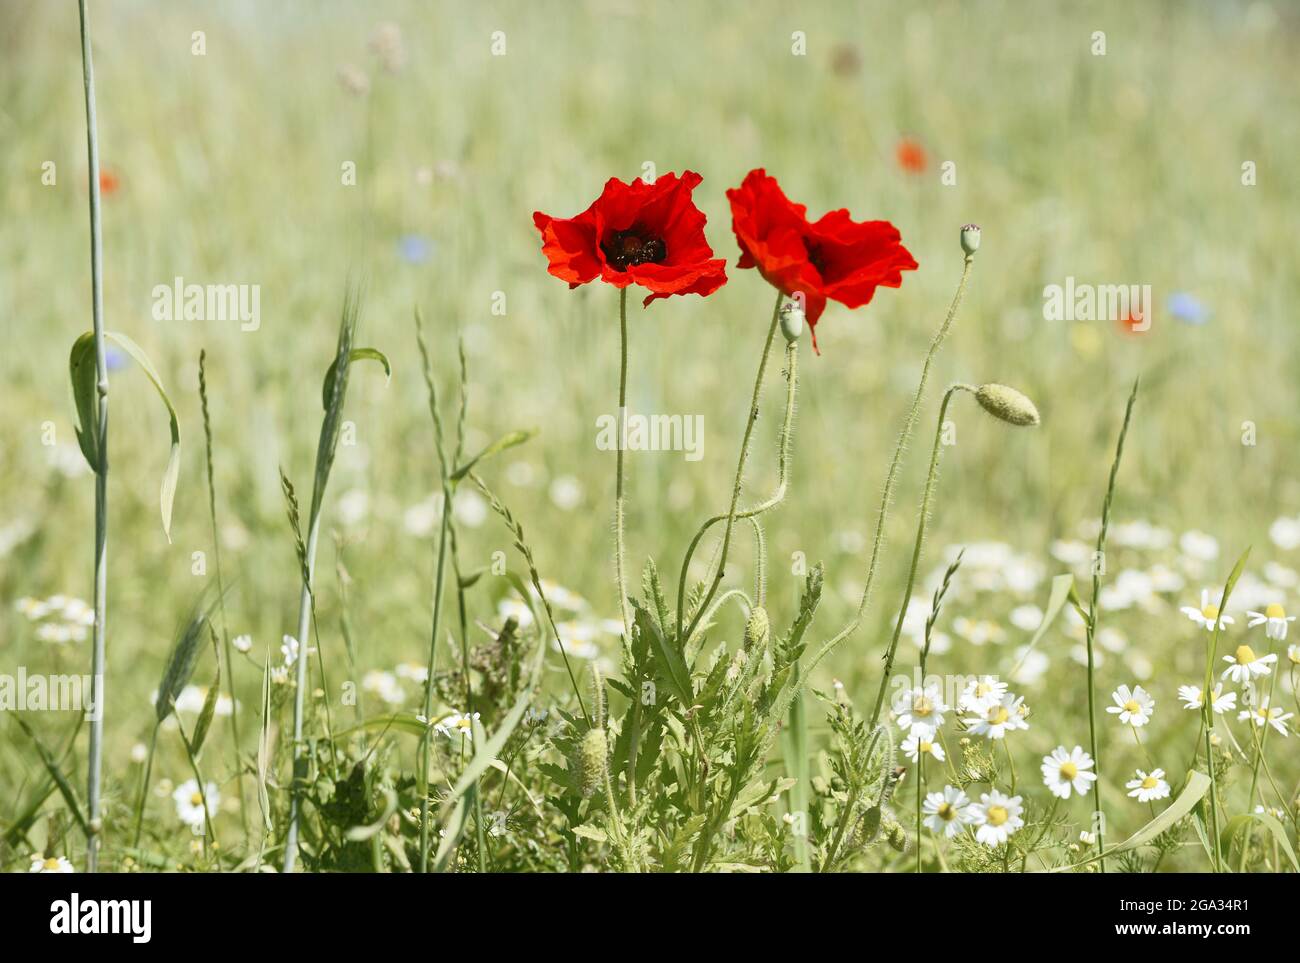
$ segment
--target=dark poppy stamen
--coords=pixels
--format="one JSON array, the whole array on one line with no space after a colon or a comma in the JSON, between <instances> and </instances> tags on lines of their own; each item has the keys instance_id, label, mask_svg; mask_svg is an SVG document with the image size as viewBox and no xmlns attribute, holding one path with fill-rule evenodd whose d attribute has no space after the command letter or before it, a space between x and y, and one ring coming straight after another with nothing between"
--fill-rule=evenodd
<instances>
[{"instance_id":1,"label":"dark poppy stamen","mask_svg":"<svg viewBox=\"0 0 1300 963\"><path fill-rule=\"evenodd\" d=\"M616 232L602 244L602 249L609 264L617 270L625 270L629 267L645 263L661 263L666 255L666 247L663 240L633 227L632 229Z\"/></svg>"},{"instance_id":2,"label":"dark poppy stamen","mask_svg":"<svg viewBox=\"0 0 1300 963\"><path fill-rule=\"evenodd\" d=\"M821 247L816 243L805 241L805 249L806 247L809 262L817 269L818 273L824 277L826 272L825 258Z\"/></svg>"}]
</instances>

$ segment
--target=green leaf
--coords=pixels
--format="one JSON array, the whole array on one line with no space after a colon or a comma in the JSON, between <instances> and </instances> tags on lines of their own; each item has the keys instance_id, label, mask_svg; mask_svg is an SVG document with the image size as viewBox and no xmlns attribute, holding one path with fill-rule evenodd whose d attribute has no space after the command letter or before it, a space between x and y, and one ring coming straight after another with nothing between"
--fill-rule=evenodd
<instances>
[{"instance_id":1,"label":"green leaf","mask_svg":"<svg viewBox=\"0 0 1300 963\"><path fill-rule=\"evenodd\" d=\"M576 827L572 830L574 835L580 838L588 839L596 842L603 843L608 842L608 836L606 832L598 827L590 825L581 825Z\"/></svg>"},{"instance_id":2,"label":"green leaf","mask_svg":"<svg viewBox=\"0 0 1300 963\"><path fill-rule=\"evenodd\" d=\"M1233 838L1253 820L1260 822L1270 831L1281 849L1287 856L1293 868L1300 874L1300 863L1287 836L1286 829L1277 818L1268 813L1240 813L1229 820L1221 833L1222 848L1226 852L1230 849Z\"/></svg>"},{"instance_id":3,"label":"green leaf","mask_svg":"<svg viewBox=\"0 0 1300 963\"><path fill-rule=\"evenodd\" d=\"M383 789L386 799L384 811L377 820L370 824L351 827L345 832L345 838L350 841L358 842L370 839L377 834L382 831L389 819L396 810L398 803L397 793L390 789Z\"/></svg>"},{"instance_id":4,"label":"green leaf","mask_svg":"<svg viewBox=\"0 0 1300 963\"><path fill-rule=\"evenodd\" d=\"M635 625L637 630L644 633L649 633L666 680L672 693L681 703L683 710L689 710L694 704L693 689L689 672L682 654L673 643L667 641L647 611L633 600L635 611Z\"/></svg>"},{"instance_id":5,"label":"green leaf","mask_svg":"<svg viewBox=\"0 0 1300 963\"><path fill-rule=\"evenodd\" d=\"M116 342L144 372L152 383L166 409L169 418L170 450L168 462L164 472L160 493L161 515L165 534L170 543L170 529L173 505L180 467L180 437L177 413L163 385L160 377L145 352L129 336L114 332L106 332L106 336Z\"/></svg>"},{"instance_id":6,"label":"green leaf","mask_svg":"<svg viewBox=\"0 0 1300 963\"><path fill-rule=\"evenodd\" d=\"M75 432L82 452L92 470L98 473L100 466L98 447L98 425L96 417L97 378L95 349L93 332L86 332L75 340L71 351L69 361L70 376L78 422Z\"/></svg>"},{"instance_id":7,"label":"green leaf","mask_svg":"<svg viewBox=\"0 0 1300 963\"><path fill-rule=\"evenodd\" d=\"M351 350L349 357L349 363L361 360L371 360L380 363L384 369L387 383L391 378L391 364L385 355L376 348L357 348ZM328 367L324 380L322 394L323 408L328 409L333 392L337 369L338 361L337 359Z\"/></svg>"},{"instance_id":8,"label":"green leaf","mask_svg":"<svg viewBox=\"0 0 1300 963\"><path fill-rule=\"evenodd\" d=\"M191 752L197 757L203 745L211 724L219 697L221 676L220 669L220 663L218 660L216 676L213 683L207 691L204 703L195 725L191 738Z\"/></svg>"},{"instance_id":9,"label":"green leaf","mask_svg":"<svg viewBox=\"0 0 1300 963\"><path fill-rule=\"evenodd\" d=\"M1053 578L1048 602L1041 621L1008 677L1014 679L1023 662L1034 649L1072 594L1076 595L1074 584L1074 576L1070 574L1062 574Z\"/></svg>"},{"instance_id":10,"label":"green leaf","mask_svg":"<svg viewBox=\"0 0 1300 963\"><path fill-rule=\"evenodd\" d=\"M484 448L467 462L456 469L450 476L450 481L457 482L464 478L475 466L479 462L490 458L504 451L522 444L526 442L537 433L533 430L516 430L508 433L498 438Z\"/></svg>"},{"instance_id":11,"label":"green leaf","mask_svg":"<svg viewBox=\"0 0 1300 963\"><path fill-rule=\"evenodd\" d=\"M23 731L34 744L43 764L57 786L67 806L84 833L89 834L88 824L82 813L74 792L52 755L21 716L14 716L16 722Z\"/></svg>"},{"instance_id":12,"label":"green leaf","mask_svg":"<svg viewBox=\"0 0 1300 963\"><path fill-rule=\"evenodd\" d=\"M1171 805L1126 840L1079 863L1055 868L1049 871L1053 873L1070 871L1089 864L1099 859L1135 849L1148 843L1189 814L1211 787L1211 780L1207 775L1198 771L1190 771L1184 788Z\"/></svg>"}]
</instances>

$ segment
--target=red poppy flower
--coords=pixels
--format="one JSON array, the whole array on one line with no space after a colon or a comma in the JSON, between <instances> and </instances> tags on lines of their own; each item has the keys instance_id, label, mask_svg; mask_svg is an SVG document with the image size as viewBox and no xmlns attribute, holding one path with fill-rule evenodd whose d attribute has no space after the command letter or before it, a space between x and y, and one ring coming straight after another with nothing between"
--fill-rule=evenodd
<instances>
[{"instance_id":1,"label":"red poppy flower","mask_svg":"<svg viewBox=\"0 0 1300 963\"><path fill-rule=\"evenodd\" d=\"M928 156L923 146L918 142L909 138L903 138L897 143L895 153L897 162L900 168L908 173L915 174L923 173L928 167Z\"/></svg>"},{"instance_id":2,"label":"red poppy flower","mask_svg":"<svg viewBox=\"0 0 1300 963\"><path fill-rule=\"evenodd\" d=\"M854 309L870 302L878 286L899 287L902 282L901 271L917 269L917 263L900 241L899 231L888 221L854 222L845 209L831 211L815 222L808 221L805 206L790 202L775 179L759 168L750 172L740 187L727 192L733 215L733 229L742 252L738 268L757 267L764 278L789 296L803 296L805 316L813 329L829 298Z\"/></svg>"},{"instance_id":3,"label":"red poppy flower","mask_svg":"<svg viewBox=\"0 0 1300 963\"><path fill-rule=\"evenodd\" d=\"M639 178L627 183L611 177L600 195L585 212L566 220L535 211L533 220L543 239L543 252L549 260L549 273L569 283L571 288L598 278L621 289L636 283L652 292L643 303L676 294L710 295L726 282L725 259L715 259L703 232L707 217L692 203L692 191L703 180L699 174L687 170L680 176L665 173L650 184Z\"/></svg>"}]
</instances>

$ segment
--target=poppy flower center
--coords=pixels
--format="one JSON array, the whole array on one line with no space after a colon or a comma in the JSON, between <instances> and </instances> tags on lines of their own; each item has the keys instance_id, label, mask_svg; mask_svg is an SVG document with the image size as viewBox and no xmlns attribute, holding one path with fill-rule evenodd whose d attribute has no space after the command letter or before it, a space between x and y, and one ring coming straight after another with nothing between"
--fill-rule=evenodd
<instances>
[{"instance_id":1,"label":"poppy flower center","mask_svg":"<svg viewBox=\"0 0 1300 963\"><path fill-rule=\"evenodd\" d=\"M806 239L804 242L807 253L808 260L824 278L826 273L826 261L825 254L820 244Z\"/></svg>"},{"instance_id":2,"label":"poppy flower center","mask_svg":"<svg viewBox=\"0 0 1300 963\"><path fill-rule=\"evenodd\" d=\"M664 240L636 227L627 230L615 232L602 243L602 250L608 263L618 270L625 270L630 267L645 263L661 263L667 255Z\"/></svg>"}]
</instances>

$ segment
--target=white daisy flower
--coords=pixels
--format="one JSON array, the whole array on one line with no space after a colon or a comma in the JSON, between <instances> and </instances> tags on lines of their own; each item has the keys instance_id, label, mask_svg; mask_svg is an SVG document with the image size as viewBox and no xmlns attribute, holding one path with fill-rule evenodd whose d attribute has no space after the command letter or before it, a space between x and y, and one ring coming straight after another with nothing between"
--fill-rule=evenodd
<instances>
[{"instance_id":1,"label":"white daisy flower","mask_svg":"<svg viewBox=\"0 0 1300 963\"><path fill-rule=\"evenodd\" d=\"M1017 606L1009 614L1008 619L1016 628L1030 632L1036 630L1042 622L1043 612L1038 606L1030 603Z\"/></svg>"},{"instance_id":2,"label":"white daisy flower","mask_svg":"<svg viewBox=\"0 0 1300 963\"><path fill-rule=\"evenodd\" d=\"M1131 689L1126 685L1121 685L1111 694L1115 705L1106 707L1107 713L1118 714L1120 723L1137 727L1145 725L1150 721L1154 708L1154 699L1138 684Z\"/></svg>"},{"instance_id":3,"label":"white daisy flower","mask_svg":"<svg viewBox=\"0 0 1300 963\"><path fill-rule=\"evenodd\" d=\"M936 741L931 733L923 730L919 731L913 730L902 743L902 750L910 761L917 763L921 754L927 754L942 763L946 757L941 745Z\"/></svg>"},{"instance_id":4,"label":"white daisy flower","mask_svg":"<svg viewBox=\"0 0 1300 963\"><path fill-rule=\"evenodd\" d=\"M945 714L951 709L942 700L940 689L937 684L932 683L926 686L907 689L900 693L893 704L897 723L903 730L915 735L924 735L932 739L938 728L944 723Z\"/></svg>"},{"instance_id":5,"label":"white daisy flower","mask_svg":"<svg viewBox=\"0 0 1300 963\"><path fill-rule=\"evenodd\" d=\"M1096 833L1084 830L1079 833L1079 842L1090 846L1096 844Z\"/></svg>"},{"instance_id":6,"label":"white daisy flower","mask_svg":"<svg viewBox=\"0 0 1300 963\"><path fill-rule=\"evenodd\" d=\"M291 666L295 664L299 655L300 647L299 641L295 638L285 633L282 640L281 651L284 656L284 666Z\"/></svg>"},{"instance_id":7,"label":"white daisy flower","mask_svg":"<svg viewBox=\"0 0 1300 963\"><path fill-rule=\"evenodd\" d=\"M1062 799L1068 799L1072 792L1082 795L1088 791L1091 782L1097 778L1096 774L1088 771L1094 764L1090 754L1082 750L1081 746L1076 745L1071 751L1067 752L1064 746L1059 746L1049 755L1042 758L1041 771L1044 783L1052 794Z\"/></svg>"},{"instance_id":8,"label":"white daisy flower","mask_svg":"<svg viewBox=\"0 0 1300 963\"><path fill-rule=\"evenodd\" d=\"M1224 626L1233 624L1233 618L1226 615L1220 616L1218 605L1212 599L1209 590L1203 588L1201 596L1201 604L1199 609L1194 607L1188 606L1181 607L1180 611L1193 621L1208 631L1213 631L1217 620Z\"/></svg>"},{"instance_id":9,"label":"white daisy flower","mask_svg":"<svg viewBox=\"0 0 1300 963\"><path fill-rule=\"evenodd\" d=\"M1295 665L1300 665L1300 645L1294 644L1288 646L1287 653L1289 661Z\"/></svg>"},{"instance_id":10,"label":"white daisy flower","mask_svg":"<svg viewBox=\"0 0 1300 963\"><path fill-rule=\"evenodd\" d=\"M214 812L221 801L217 785L211 781L206 783L202 793L196 779L191 779L177 787L172 794L178 817L181 821L197 831L204 827L207 817L204 807L204 794L206 794L207 805Z\"/></svg>"},{"instance_id":11,"label":"white daisy flower","mask_svg":"<svg viewBox=\"0 0 1300 963\"><path fill-rule=\"evenodd\" d=\"M995 790L981 795L980 803L973 806L973 822L977 825L976 840L990 847L995 847L1003 843L1023 825L1021 814L1023 810L1021 796L1009 797Z\"/></svg>"},{"instance_id":12,"label":"white daisy flower","mask_svg":"<svg viewBox=\"0 0 1300 963\"><path fill-rule=\"evenodd\" d=\"M251 635L245 634L241 634L231 640L233 647L242 654L246 654L251 651L253 643Z\"/></svg>"},{"instance_id":13,"label":"white daisy flower","mask_svg":"<svg viewBox=\"0 0 1300 963\"><path fill-rule=\"evenodd\" d=\"M1296 620L1296 616L1287 616L1283 606L1273 602L1267 606L1263 612L1248 611L1249 618L1248 627L1254 627L1262 624L1266 624L1266 638L1282 641L1286 639L1288 630L1288 623Z\"/></svg>"},{"instance_id":14,"label":"white daisy flower","mask_svg":"<svg viewBox=\"0 0 1300 963\"><path fill-rule=\"evenodd\" d=\"M1285 712L1279 707L1269 707L1269 698L1265 695L1256 706L1241 710L1238 714L1238 721L1252 721L1257 728L1269 724L1285 738L1289 733L1286 723L1295 713Z\"/></svg>"},{"instance_id":15,"label":"white daisy flower","mask_svg":"<svg viewBox=\"0 0 1300 963\"><path fill-rule=\"evenodd\" d=\"M462 737L472 741L473 735L473 724L479 720L479 713L475 712L471 715L466 715L459 712L453 712L438 721L434 726L435 730L451 739Z\"/></svg>"},{"instance_id":16,"label":"white daisy flower","mask_svg":"<svg viewBox=\"0 0 1300 963\"><path fill-rule=\"evenodd\" d=\"M382 701L391 705L399 705L405 701L405 694L395 674L379 670L370 670L364 674L362 681L362 689L375 695Z\"/></svg>"},{"instance_id":17,"label":"white daisy flower","mask_svg":"<svg viewBox=\"0 0 1300 963\"><path fill-rule=\"evenodd\" d=\"M1270 537L1279 548L1290 550L1300 547L1300 518L1280 517L1271 526L1269 532Z\"/></svg>"},{"instance_id":18,"label":"white daisy flower","mask_svg":"<svg viewBox=\"0 0 1300 963\"><path fill-rule=\"evenodd\" d=\"M31 866L29 872L34 873L74 873L75 871L68 859L64 856L45 858L43 854L31 854Z\"/></svg>"},{"instance_id":19,"label":"white daisy flower","mask_svg":"<svg viewBox=\"0 0 1300 963\"><path fill-rule=\"evenodd\" d=\"M990 675L984 675L968 681L958 700L958 709L982 716L994 705L1000 702L1007 692L1008 684Z\"/></svg>"},{"instance_id":20,"label":"white daisy flower","mask_svg":"<svg viewBox=\"0 0 1300 963\"><path fill-rule=\"evenodd\" d=\"M947 784L941 792L927 793L922 809L925 816L924 825L936 834L941 833L946 837L950 838L956 835L975 818L971 802L962 791Z\"/></svg>"},{"instance_id":21,"label":"white daisy flower","mask_svg":"<svg viewBox=\"0 0 1300 963\"><path fill-rule=\"evenodd\" d=\"M966 725L976 734L992 740L1003 739L1008 731L1028 728L1028 724L1025 720L1028 710L1021 697L1007 693L997 702L991 703L984 713L964 719Z\"/></svg>"},{"instance_id":22,"label":"white daisy flower","mask_svg":"<svg viewBox=\"0 0 1300 963\"><path fill-rule=\"evenodd\" d=\"M1222 674L1222 678L1229 679L1238 684L1250 683L1254 678L1268 675L1272 671L1270 667L1277 659L1277 655L1256 656L1250 646L1243 644L1238 646L1233 656L1224 656L1223 661L1230 664Z\"/></svg>"},{"instance_id":23,"label":"white daisy flower","mask_svg":"<svg viewBox=\"0 0 1300 963\"><path fill-rule=\"evenodd\" d=\"M1237 693L1233 692L1223 693L1223 683L1215 685L1212 691L1212 706L1215 713L1222 714L1236 707ZM1200 710L1204 704L1204 691L1202 687L1191 685L1183 685L1178 688L1179 697L1184 703L1187 710Z\"/></svg>"},{"instance_id":24,"label":"white daisy flower","mask_svg":"<svg viewBox=\"0 0 1300 963\"><path fill-rule=\"evenodd\" d=\"M1164 779L1165 774L1163 769L1156 768L1149 773L1136 769L1136 777L1126 783L1126 788L1130 790L1127 795L1136 798L1143 803L1168 797L1170 793L1169 783Z\"/></svg>"}]
</instances>

